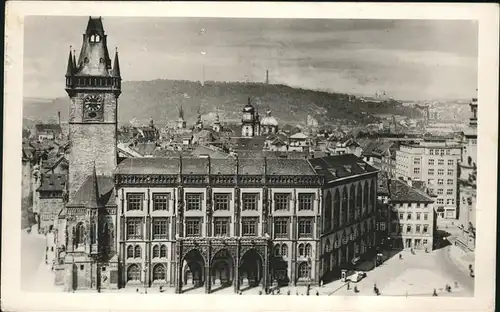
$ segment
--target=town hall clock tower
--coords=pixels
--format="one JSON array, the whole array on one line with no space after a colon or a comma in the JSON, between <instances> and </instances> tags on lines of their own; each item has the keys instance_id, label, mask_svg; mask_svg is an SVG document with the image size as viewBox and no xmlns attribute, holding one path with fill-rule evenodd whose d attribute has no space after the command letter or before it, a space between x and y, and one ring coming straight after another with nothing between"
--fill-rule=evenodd
<instances>
[{"instance_id":1,"label":"town hall clock tower","mask_svg":"<svg viewBox=\"0 0 500 312\"><path fill-rule=\"evenodd\" d=\"M81 187L92 172L94 164L98 176L111 176L117 164L117 152L116 148L117 132L117 103L121 90L121 78L117 51L112 68L107 46L107 36L105 35L101 18L95 18L89 17L87 28L83 36L83 41L78 60L76 54L71 51L68 60L66 76L66 90L70 98L69 135L71 146L69 161L69 201Z\"/></svg>"},{"instance_id":2,"label":"town hall clock tower","mask_svg":"<svg viewBox=\"0 0 500 312\"><path fill-rule=\"evenodd\" d=\"M104 32L101 18L89 18L81 49L77 60L76 53L70 50L67 66L65 87L70 99L69 130L70 151L69 156L69 179L68 189L69 197L64 212L58 216L66 220L58 225L58 231L64 234L64 239L58 240L58 252L65 268L65 285L67 290L86 289L117 288L119 283L119 257L116 246L116 205L114 193L113 173L117 165L117 103L121 90L121 78L117 51L112 66L107 47L107 37Z\"/></svg>"}]
</instances>

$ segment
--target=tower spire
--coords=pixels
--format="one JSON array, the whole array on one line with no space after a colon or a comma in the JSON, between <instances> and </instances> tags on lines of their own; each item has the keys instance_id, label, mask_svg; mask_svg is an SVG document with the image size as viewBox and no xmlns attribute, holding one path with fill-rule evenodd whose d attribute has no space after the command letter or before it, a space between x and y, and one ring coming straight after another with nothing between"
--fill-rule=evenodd
<instances>
[{"instance_id":1,"label":"tower spire","mask_svg":"<svg viewBox=\"0 0 500 312\"><path fill-rule=\"evenodd\" d=\"M119 49L115 48L115 55L113 68L112 72L112 76L116 77L120 77L121 76L120 71L119 61L118 54L118 50Z\"/></svg>"},{"instance_id":2,"label":"tower spire","mask_svg":"<svg viewBox=\"0 0 500 312\"><path fill-rule=\"evenodd\" d=\"M70 49L69 53L67 66L66 77L69 77L73 75L74 71L74 67L73 58L71 50L72 47L70 45Z\"/></svg>"},{"instance_id":3,"label":"tower spire","mask_svg":"<svg viewBox=\"0 0 500 312\"><path fill-rule=\"evenodd\" d=\"M88 201L88 207L93 208L98 208L99 206L99 194L97 177L95 161L93 163L93 170L91 178L92 186Z\"/></svg>"}]
</instances>

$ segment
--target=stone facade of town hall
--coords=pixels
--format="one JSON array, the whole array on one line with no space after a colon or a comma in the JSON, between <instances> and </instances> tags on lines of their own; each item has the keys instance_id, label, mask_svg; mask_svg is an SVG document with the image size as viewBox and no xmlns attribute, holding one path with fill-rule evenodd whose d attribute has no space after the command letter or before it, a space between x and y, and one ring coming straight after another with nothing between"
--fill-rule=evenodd
<instances>
[{"instance_id":1,"label":"stone facade of town hall","mask_svg":"<svg viewBox=\"0 0 500 312\"><path fill-rule=\"evenodd\" d=\"M69 51L66 78L66 90L70 99L69 137L71 144L69 159L69 200L57 220L58 234L57 280L65 284L67 290L119 288L128 287L174 287L179 294L191 287L203 287L208 294L218 287L234 287L235 292L247 287L259 286L266 289L272 285L314 284L338 274L341 269L350 267L355 261L373 250L375 240L374 233L377 171L352 154L313 159L239 158L235 156L223 159L177 157L173 158L126 158L118 162L116 145L118 99L121 92L121 75L117 51L112 65L106 43L106 35L100 18L89 18L78 60L75 52Z\"/></svg>"}]
</instances>

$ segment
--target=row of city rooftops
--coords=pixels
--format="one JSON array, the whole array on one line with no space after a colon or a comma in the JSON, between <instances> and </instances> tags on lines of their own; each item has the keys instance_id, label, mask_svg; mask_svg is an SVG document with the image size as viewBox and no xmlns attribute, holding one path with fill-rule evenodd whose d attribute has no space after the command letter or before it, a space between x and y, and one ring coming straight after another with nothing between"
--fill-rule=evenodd
<instances>
[{"instance_id":1,"label":"row of city rooftops","mask_svg":"<svg viewBox=\"0 0 500 312\"><path fill-rule=\"evenodd\" d=\"M346 154L319 158L305 159L248 158L237 158L217 159L206 157L188 158L184 157L172 158L129 158L125 159L119 163L114 174L121 175L176 175L180 174L187 175L255 175L278 176L324 176L327 181L378 171L376 169L364 162L359 158L351 154Z\"/></svg>"}]
</instances>

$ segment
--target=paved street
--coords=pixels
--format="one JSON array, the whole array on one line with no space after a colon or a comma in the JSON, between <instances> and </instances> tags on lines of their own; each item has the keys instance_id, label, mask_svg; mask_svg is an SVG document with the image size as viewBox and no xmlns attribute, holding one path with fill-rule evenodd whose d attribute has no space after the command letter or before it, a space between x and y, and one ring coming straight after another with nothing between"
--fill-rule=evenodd
<instances>
[{"instance_id":1,"label":"paved street","mask_svg":"<svg viewBox=\"0 0 500 312\"><path fill-rule=\"evenodd\" d=\"M456 260L465 255L457 247L452 244L438 250L428 253L419 250L414 256L408 251L401 251L402 260L396 255L374 270L367 272L367 277L356 284L351 282L348 290L346 284L338 280L320 287L312 287L310 295L315 296L317 291L319 295L351 296L356 295L374 295L373 288L375 283L383 296L430 296L435 288L439 296L473 296L474 279L469 276L466 262ZM54 275L50 268L51 258L49 254L48 265L45 264L45 236L37 234L35 228L30 235L23 231L22 238L22 289L26 291L36 291L57 292L62 291L62 287L53 285ZM290 295L306 295L306 286L284 287L280 289L280 294L286 296L290 290ZM213 291L214 295L225 294L223 295L234 294L232 287ZM204 287L188 291L185 294L204 294ZM257 287L243 292L243 294L258 294L261 288ZM137 288L127 288L118 291L123 292L137 293ZM443 289L447 283L452 287L452 292L448 293ZM174 288L167 287L162 291L166 293L174 293ZM148 293L158 293L159 289L147 289ZM448 239L453 243L455 235L450 235ZM139 287L139 293L144 293L144 287ZM359 292L354 292L355 285ZM455 288L455 282L459 284Z\"/></svg>"},{"instance_id":2,"label":"paved street","mask_svg":"<svg viewBox=\"0 0 500 312\"><path fill-rule=\"evenodd\" d=\"M53 259L48 258L49 265L45 265L45 253L46 239L44 235L37 234L37 230L34 226L32 231L29 235L26 231L22 231L21 244L22 244L21 251L21 287L23 291L42 292L62 291L61 287L55 286L54 283L54 276L51 270L50 264Z\"/></svg>"}]
</instances>

